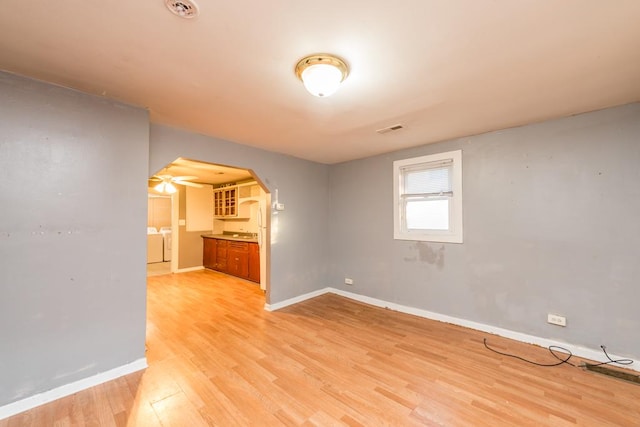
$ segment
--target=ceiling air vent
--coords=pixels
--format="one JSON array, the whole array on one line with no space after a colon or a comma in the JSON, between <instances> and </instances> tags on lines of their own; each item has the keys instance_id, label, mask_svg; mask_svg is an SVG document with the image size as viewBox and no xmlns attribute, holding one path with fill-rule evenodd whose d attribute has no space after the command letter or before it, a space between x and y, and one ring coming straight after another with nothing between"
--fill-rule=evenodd
<instances>
[{"instance_id":1,"label":"ceiling air vent","mask_svg":"<svg viewBox=\"0 0 640 427\"><path fill-rule=\"evenodd\" d=\"M384 134L402 129L403 129L403 126L401 124L398 124L379 129L376 130L376 132L380 134Z\"/></svg>"},{"instance_id":2,"label":"ceiling air vent","mask_svg":"<svg viewBox=\"0 0 640 427\"><path fill-rule=\"evenodd\" d=\"M188 19L196 17L198 14L198 8L196 3L192 0L165 0L165 3L168 9L173 13L183 18L187 18Z\"/></svg>"}]
</instances>

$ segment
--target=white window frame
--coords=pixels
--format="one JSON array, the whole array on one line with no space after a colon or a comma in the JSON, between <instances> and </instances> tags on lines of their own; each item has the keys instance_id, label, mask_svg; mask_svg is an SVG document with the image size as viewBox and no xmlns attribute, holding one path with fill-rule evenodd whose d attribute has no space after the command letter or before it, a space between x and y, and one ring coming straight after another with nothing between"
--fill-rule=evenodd
<instances>
[{"instance_id":1,"label":"white window frame","mask_svg":"<svg viewBox=\"0 0 640 427\"><path fill-rule=\"evenodd\" d=\"M462 150L452 151L406 159L393 161L394 185L394 239L402 240L425 241L452 243L463 243L462 187ZM449 230L407 230L406 226L404 205L401 198L403 186L402 177L402 169L411 166L425 165L425 169L431 164L441 163L447 161L452 161L452 194L450 199Z\"/></svg>"}]
</instances>

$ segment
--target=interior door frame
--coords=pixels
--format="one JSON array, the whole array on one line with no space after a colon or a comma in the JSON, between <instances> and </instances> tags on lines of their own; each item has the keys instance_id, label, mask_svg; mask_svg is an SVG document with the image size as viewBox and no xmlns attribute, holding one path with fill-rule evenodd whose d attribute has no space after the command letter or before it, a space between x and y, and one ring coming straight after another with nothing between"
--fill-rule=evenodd
<instances>
[{"instance_id":1,"label":"interior door frame","mask_svg":"<svg viewBox=\"0 0 640 427\"><path fill-rule=\"evenodd\" d=\"M179 192L176 192L171 195L171 237L172 241L171 248L171 252L170 269L171 273L177 273L179 264L179 217Z\"/></svg>"}]
</instances>

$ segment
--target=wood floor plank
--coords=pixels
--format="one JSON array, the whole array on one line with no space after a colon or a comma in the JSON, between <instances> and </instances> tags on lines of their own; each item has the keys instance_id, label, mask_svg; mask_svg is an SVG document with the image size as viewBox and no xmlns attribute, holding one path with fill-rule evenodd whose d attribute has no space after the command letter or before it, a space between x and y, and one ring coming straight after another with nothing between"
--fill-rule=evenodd
<instances>
[{"instance_id":1,"label":"wood floor plank","mask_svg":"<svg viewBox=\"0 0 640 427\"><path fill-rule=\"evenodd\" d=\"M0 427L47 426L150 426L275 426L332 425L355 426L636 426L640 425L640 386L565 365L549 368L538 367L488 351L482 342L486 337L494 349L546 363L556 360L544 349L460 327L373 307L335 295L324 295L275 312L263 311L264 295L255 284L210 271L149 277L148 284L147 358L149 368L0 421Z\"/></svg>"},{"instance_id":2,"label":"wood floor plank","mask_svg":"<svg viewBox=\"0 0 640 427\"><path fill-rule=\"evenodd\" d=\"M182 427L186 426L195 427L206 427L208 424L184 393L181 392L167 397L152 404L153 409L160 420L162 426L169 427Z\"/></svg>"}]
</instances>

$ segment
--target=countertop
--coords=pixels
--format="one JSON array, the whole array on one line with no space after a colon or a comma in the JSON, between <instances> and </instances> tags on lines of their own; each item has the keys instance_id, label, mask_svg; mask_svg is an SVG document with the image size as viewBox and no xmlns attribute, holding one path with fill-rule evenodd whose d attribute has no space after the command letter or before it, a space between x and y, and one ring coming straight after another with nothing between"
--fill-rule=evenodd
<instances>
[{"instance_id":1,"label":"countertop","mask_svg":"<svg viewBox=\"0 0 640 427\"><path fill-rule=\"evenodd\" d=\"M239 241L243 242L256 243L258 242L257 238L247 236L243 238L243 233L236 234L202 234L201 237L206 238L218 239L234 241Z\"/></svg>"}]
</instances>

